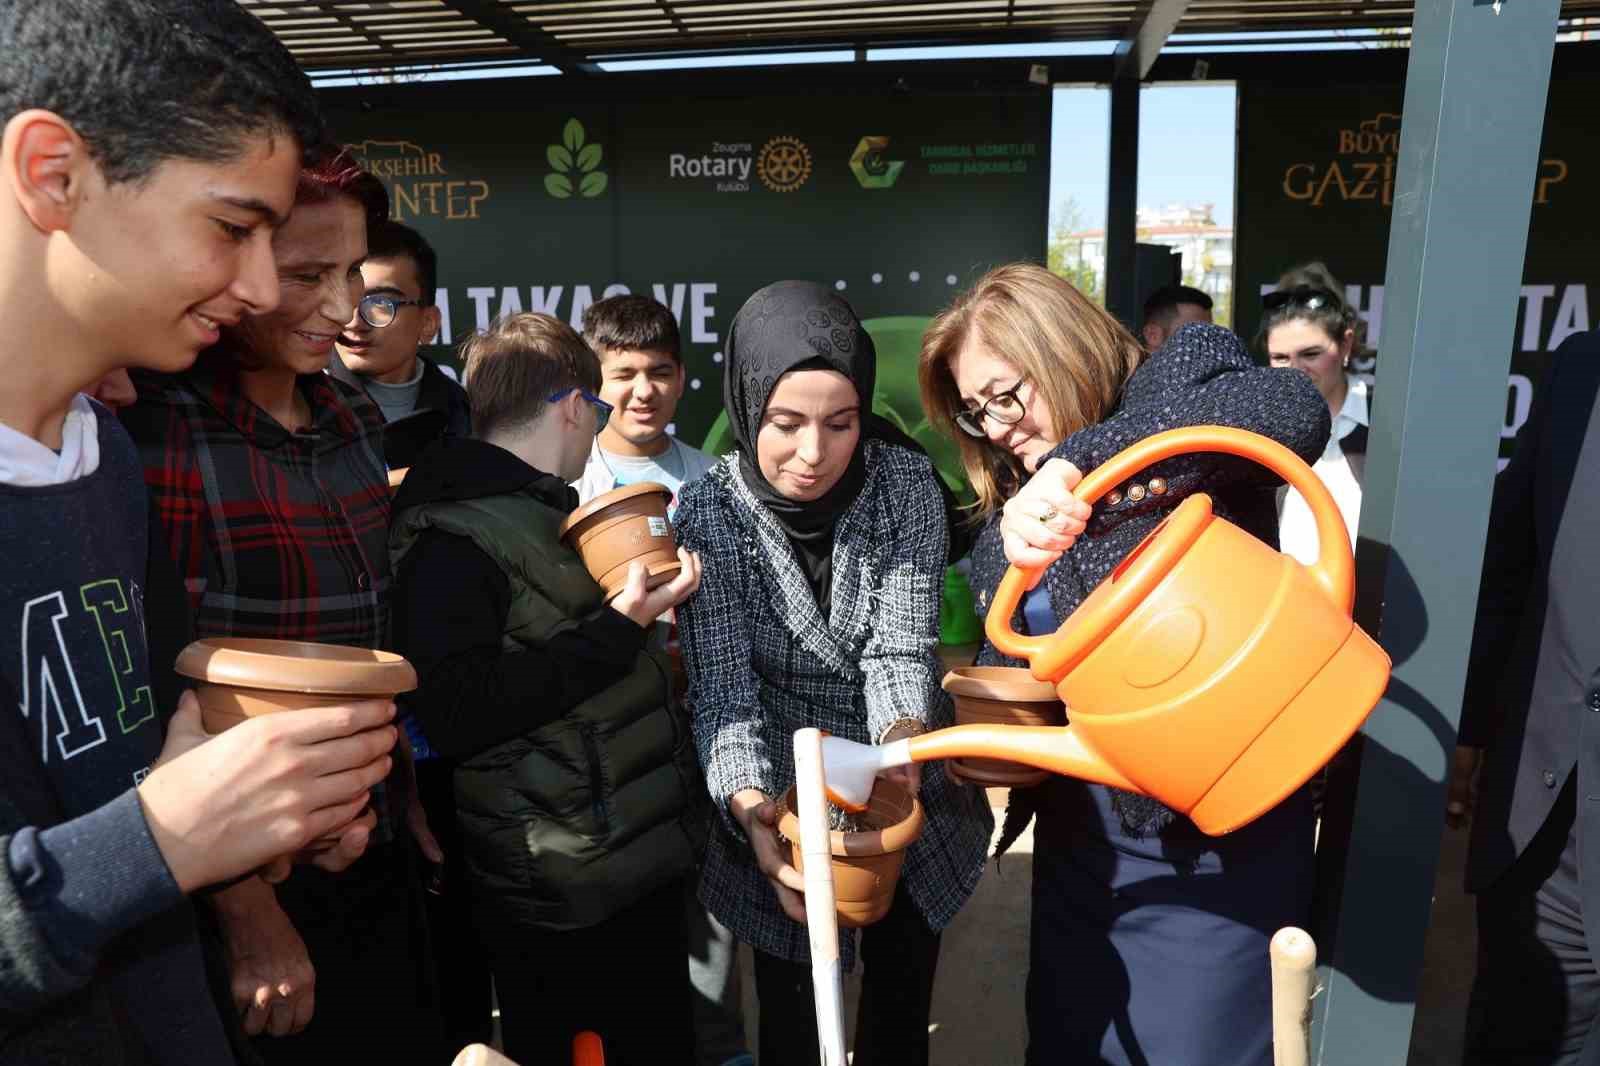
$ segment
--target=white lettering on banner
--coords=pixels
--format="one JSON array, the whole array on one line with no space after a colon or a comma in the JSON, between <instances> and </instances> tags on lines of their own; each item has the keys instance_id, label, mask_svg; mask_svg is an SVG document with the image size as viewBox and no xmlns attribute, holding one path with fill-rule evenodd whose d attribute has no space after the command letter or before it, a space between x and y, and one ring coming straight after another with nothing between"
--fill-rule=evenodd
<instances>
[{"instance_id":1,"label":"white lettering on banner","mask_svg":"<svg viewBox=\"0 0 1600 1066\"><path fill-rule=\"evenodd\" d=\"M694 283L690 285L691 295L691 343L716 343L719 335L708 330L707 323L716 310L707 303L707 298L716 294L717 288L716 283ZM675 317L681 317L675 311Z\"/></svg>"},{"instance_id":2,"label":"white lettering on banner","mask_svg":"<svg viewBox=\"0 0 1600 1066\"><path fill-rule=\"evenodd\" d=\"M1502 439L1513 438L1529 417L1533 395L1533 384L1527 376L1520 374L1510 374L1508 380L1508 395L1505 421L1501 433Z\"/></svg>"},{"instance_id":3,"label":"white lettering on banner","mask_svg":"<svg viewBox=\"0 0 1600 1066\"><path fill-rule=\"evenodd\" d=\"M688 157L681 153L673 153L668 157L670 177L698 178L703 177L730 177L745 181L749 178L753 162L752 157Z\"/></svg>"},{"instance_id":4,"label":"white lettering on banner","mask_svg":"<svg viewBox=\"0 0 1600 1066\"><path fill-rule=\"evenodd\" d=\"M472 302L476 332L485 332L495 317L527 311L565 319L574 329L581 330L583 314L595 301L594 289L601 288L601 298L630 294L631 290L625 283L613 282L602 287L585 284L528 287L526 302L519 286L470 286L465 289L466 298ZM717 310L714 302L719 286L713 282L653 283L650 287L655 299L668 307L692 344L717 344L721 335L712 327ZM441 317L440 329L429 341L434 344L451 344L450 289L441 287L436 290L436 301ZM491 303L498 299L497 310L491 315ZM564 305L563 296L570 292L570 299Z\"/></svg>"},{"instance_id":5,"label":"white lettering on banner","mask_svg":"<svg viewBox=\"0 0 1600 1066\"><path fill-rule=\"evenodd\" d=\"M435 294L435 306L439 312L439 328L435 335L428 343L448 345L452 343L452 334L448 289L438 288Z\"/></svg>"},{"instance_id":6,"label":"white lettering on banner","mask_svg":"<svg viewBox=\"0 0 1600 1066\"><path fill-rule=\"evenodd\" d=\"M1555 294L1555 285L1526 285L1521 288L1522 298L1525 302L1520 350L1525 353L1540 351L1539 339L1545 301Z\"/></svg>"},{"instance_id":7,"label":"white lettering on banner","mask_svg":"<svg viewBox=\"0 0 1600 1066\"><path fill-rule=\"evenodd\" d=\"M594 302L591 287L587 285L576 285L573 291L573 297L569 319L569 323L573 329L581 332L583 315Z\"/></svg>"},{"instance_id":8,"label":"white lettering on banner","mask_svg":"<svg viewBox=\"0 0 1600 1066\"><path fill-rule=\"evenodd\" d=\"M475 328L480 333L486 331L490 322L488 302L498 291L493 287L468 287L467 292L467 297L475 303Z\"/></svg>"},{"instance_id":9,"label":"white lettering on banner","mask_svg":"<svg viewBox=\"0 0 1600 1066\"><path fill-rule=\"evenodd\" d=\"M1553 350L1574 334L1587 331L1590 329L1586 285L1573 285L1567 287L1557 311L1551 333L1546 345L1548 350Z\"/></svg>"},{"instance_id":10,"label":"white lettering on banner","mask_svg":"<svg viewBox=\"0 0 1600 1066\"><path fill-rule=\"evenodd\" d=\"M657 302L669 306L676 320L681 322L686 288L682 283L676 283L672 287L670 300L668 297L665 285L658 283L652 286L653 295Z\"/></svg>"},{"instance_id":11,"label":"white lettering on banner","mask_svg":"<svg viewBox=\"0 0 1600 1066\"><path fill-rule=\"evenodd\" d=\"M557 308L563 291L563 286L551 286L548 290L542 286L534 286L530 288L530 301L528 307L529 311L559 317Z\"/></svg>"}]
</instances>

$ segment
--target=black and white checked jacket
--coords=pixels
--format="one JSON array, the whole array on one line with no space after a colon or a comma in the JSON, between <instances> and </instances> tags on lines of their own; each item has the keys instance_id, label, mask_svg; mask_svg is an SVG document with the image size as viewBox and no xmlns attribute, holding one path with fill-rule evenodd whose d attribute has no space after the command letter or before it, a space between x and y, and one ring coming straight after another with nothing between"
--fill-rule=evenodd
<instances>
[{"instance_id":1,"label":"black and white checked jacket","mask_svg":"<svg viewBox=\"0 0 1600 1066\"><path fill-rule=\"evenodd\" d=\"M702 555L701 588L677 610L695 735L710 792L723 817L708 846L699 892L704 903L740 940L777 957L802 962L809 956L805 928L785 917L725 804L726 797L751 787L777 799L794 781L792 735L807 725L859 742L875 742L900 718L919 718L932 730L952 723L952 709L940 686L942 671L935 653L948 532L944 504L928 457L869 439L865 487L838 521L834 546L831 618L824 620L781 526L745 487L732 455L684 490L674 522L681 544ZM921 797L928 819L922 838L909 849L902 879L932 930L943 929L971 895L982 872L993 821L982 790L954 785L933 767L923 773ZM854 945L841 936L845 964L849 966Z\"/></svg>"}]
</instances>

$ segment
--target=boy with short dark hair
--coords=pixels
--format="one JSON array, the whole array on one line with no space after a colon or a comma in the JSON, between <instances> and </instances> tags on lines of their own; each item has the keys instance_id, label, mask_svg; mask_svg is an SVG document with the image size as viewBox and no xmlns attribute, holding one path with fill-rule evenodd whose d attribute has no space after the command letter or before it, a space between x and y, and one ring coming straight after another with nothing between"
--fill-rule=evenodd
<instances>
[{"instance_id":1,"label":"boy with short dark hair","mask_svg":"<svg viewBox=\"0 0 1600 1066\"><path fill-rule=\"evenodd\" d=\"M0 308L9 326L0 354L0 652L0 1063L227 1063L233 1056L208 987L187 894L240 876L345 826L339 845L318 862L336 870L362 852L371 821L350 825L390 766L392 706L374 702L254 720L210 739L191 695L172 708L184 597L151 517L135 447L111 414L82 394L126 366L181 371L228 323L278 304L270 234L291 206L302 146L321 136L311 86L272 33L230 0L0 1L0 122Z\"/></svg>"},{"instance_id":2,"label":"boy with short dark hair","mask_svg":"<svg viewBox=\"0 0 1600 1066\"><path fill-rule=\"evenodd\" d=\"M686 384L679 330L670 308L649 297L624 294L603 299L587 308L583 317L583 337L601 361L601 383L597 394L614 408L613 416L595 440L582 476L575 484L581 503L620 486L649 481L663 484L674 493L668 512L675 510L679 489L710 469L715 459L679 440L669 431Z\"/></svg>"},{"instance_id":3,"label":"boy with short dark hair","mask_svg":"<svg viewBox=\"0 0 1600 1066\"><path fill-rule=\"evenodd\" d=\"M363 390L378 404L387 423L384 442L385 457L391 469L408 468L428 445L445 436L463 437L470 434L470 412L464 390L438 366L419 355L419 348L438 334L441 318L436 301L437 255L422 233L392 220L370 229L367 256L361 268L365 291L357 311L338 338L329 374Z\"/></svg>"}]
</instances>

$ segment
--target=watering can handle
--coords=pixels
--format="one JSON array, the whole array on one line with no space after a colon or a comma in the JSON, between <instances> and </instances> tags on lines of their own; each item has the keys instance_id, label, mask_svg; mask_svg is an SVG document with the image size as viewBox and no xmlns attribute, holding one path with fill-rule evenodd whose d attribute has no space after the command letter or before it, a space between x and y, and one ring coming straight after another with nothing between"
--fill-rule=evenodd
<instances>
[{"instance_id":1,"label":"watering can handle","mask_svg":"<svg viewBox=\"0 0 1600 1066\"><path fill-rule=\"evenodd\" d=\"M1342 612L1349 613L1354 601L1354 566L1348 532L1336 502L1311 467L1286 447L1257 433L1221 426L1198 426L1171 430L1152 435L1119 453L1087 474L1073 491L1075 496L1091 505L1116 486L1152 464L1177 455L1199 452L1218 452L1240 456L1262 464L1281 476L1306 499L1315 518L1319 549L1318 561L1307 570ZM985 635L1001 654L1031 660L1046 650L1055 634L1024 636L1011 629L1011 620L1036 571L1009 567L997 590L985 621Z\"/></svg>"}]
</instances>

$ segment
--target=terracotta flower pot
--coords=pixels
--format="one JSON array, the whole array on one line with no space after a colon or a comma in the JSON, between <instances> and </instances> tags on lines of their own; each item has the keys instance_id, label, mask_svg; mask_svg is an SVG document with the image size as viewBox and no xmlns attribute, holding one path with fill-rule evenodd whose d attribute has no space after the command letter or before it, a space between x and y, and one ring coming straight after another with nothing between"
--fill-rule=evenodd
<instances>
[{"instance_id":1,"label":"terracotta flower pot","mask_svg":"<svg viewBox=\"0 0 1600 1066\"><path fill-rule=\"evenodd\" d=\"M891 906L907 848L919 838L924 828L924 812L919 800L897 783L880 777L874 785L867 811L855 817L867 828L859 831L830 831L830 844L837 916L841 926L856 928L869 925L883 918ZM791 862L798 871L804 872L798 817L794 813L796 790L792 785L780 801L779 832L791 845Z\"/></svg>"},{"instance_id":2,"label":"terracotta flower pot","mask_svg":"<svg viewBox=\"0 0 1600 1066\"><path fill-rule=\"evenodd\" d=\"M560 527L561 540L578 552L591 576L604 588L607 601L619 593L625 583L630 564L637 558L647 565L647 586L653 588L672 580L681 568L666 511L672 494L663 484L643 481L599 496L575 510Z\"/></svg>"},{"instance_id":3,"label":"terracotta flower pot","mask_svg":"<svg viewBox=\"0 0 1600 1066\"><path fill-rule=\"evenodd\" d=\"M1052 684L1035 679L1029 671L1021 668L973 666L958 668L946 674L941 687L954 698L956 724L993 724L1023 726L1063 726L1066 721L1065 707ZM969 781L991 787L1028 787L1041 783L1049 774L1045 771L1001 760L976 758L956 758L948 763L953 774Z\"/></svg>"},{"instance_id":4,"label":"terracotta flower pot","mask_svg":"<svg viewBox=\"0 0 1600 1066\"><path fill-rule=\"evenodd\" d=\"M191 643L179 656L174 667L179 674L193 680L207 731L218 734L252 716L367 699L388 699L417 687L416 672L402 656L388 652L319 643L239 638L208 638Z\"/></svg>"}]
</instances>

